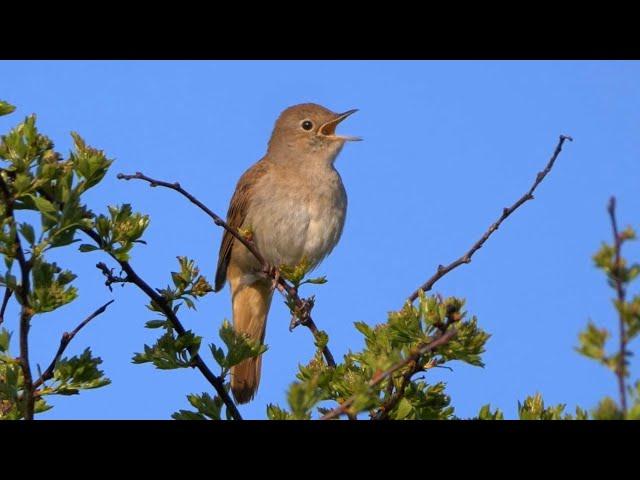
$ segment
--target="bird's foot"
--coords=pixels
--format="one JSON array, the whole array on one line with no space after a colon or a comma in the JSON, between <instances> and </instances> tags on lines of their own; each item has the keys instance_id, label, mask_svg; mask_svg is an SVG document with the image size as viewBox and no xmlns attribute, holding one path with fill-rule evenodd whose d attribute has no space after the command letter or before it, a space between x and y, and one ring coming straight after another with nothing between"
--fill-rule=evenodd
<instances>
[{"instance_id":1,"label":"bird's foot","mask_svg":"<svg viewBox=\"0 0 640 480\"><path fill-rule=\"evenodd\" d=\"M277 267L271 265L267 265L260 274L266 279L271 279L271 289L272 291L276 289L280 281L281 276L280 271Z\"/></svg>"},{"instance_id":2,"label":"bird's foot","mask_svg":"<svg viewBox=\"0 0 640 480\"><path fill-rule=\"evenodd\" d=\"M310 313L314 305L315 301L315 296L310 297L305 299L300 299L299 303L292 312L292 316L289 328L290 332L298 326L303 325L307 326L310 319Z\"/></svg>"},{"instance_id":3,"label":"bird's foot","mask_svg":"<svg viewBox=\"0 0 640 480\"><path fill-rule=\"evenodd\" d=\"M289 327L289 331L292 332L295 328L301 324L300 320L294 315L292 315Z\"/></svg>"},{"instance_id":4,"label":"bird's foot","mask_svg":"<svg viewBox=\"0 0 640 480\"><path fill-rule=\"evenodd\" d=\"M272 267L273 271L271 275L273 279L272 284L272 290L276 289L279 283L280 279L280 270L276 267Z\"/></svg>"}]
</instances>

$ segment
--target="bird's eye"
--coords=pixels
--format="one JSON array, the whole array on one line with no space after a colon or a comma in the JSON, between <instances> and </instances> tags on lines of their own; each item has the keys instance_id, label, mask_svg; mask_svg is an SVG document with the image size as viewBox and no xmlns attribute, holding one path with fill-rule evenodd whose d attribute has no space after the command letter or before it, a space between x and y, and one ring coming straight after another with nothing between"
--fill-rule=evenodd
<instances>
[{"instance_id":1,"label":"bird's eye","mask_svg":"<svg viewBox=\"0 0 640 480\"><path fill-rule=\"evenodd\" d=\"M304 120L301 125L304 130L308 131L312 129L313 127L313 123L309 120Z\"/></svg>"}]
</instances>

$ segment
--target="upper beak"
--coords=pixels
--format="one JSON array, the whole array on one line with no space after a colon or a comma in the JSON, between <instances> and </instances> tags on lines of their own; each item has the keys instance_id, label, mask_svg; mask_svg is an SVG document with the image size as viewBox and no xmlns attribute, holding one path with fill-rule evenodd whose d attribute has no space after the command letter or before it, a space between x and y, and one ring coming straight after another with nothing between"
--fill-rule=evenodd
<instances>
[{"instance_id":1,"label":"upper beak","mask_svg":"<svg viewBox=\"0 0 640 480\"><path fill-rule=\"evenodd\" d=\"M326 123L320 127L319 132L321 135L328 136L333 138L340 139L347 141L361 141L363 138L355 136L350 136L336 135L335 132L337 125L345 119L354 113L358 111L358 109L353 109L340 114L335 118Z\"/></svg>"}]
</instances>

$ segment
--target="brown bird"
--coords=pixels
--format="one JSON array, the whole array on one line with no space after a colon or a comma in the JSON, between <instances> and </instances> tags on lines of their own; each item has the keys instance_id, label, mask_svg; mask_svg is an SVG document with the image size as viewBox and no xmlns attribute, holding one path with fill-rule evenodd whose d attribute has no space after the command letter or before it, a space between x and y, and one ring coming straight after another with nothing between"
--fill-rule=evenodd
<instances>
[{"instance_id":1,"label":"brown bird","mask_svg":"<svg viewBox=\"0 0 640 480\"><path fill-rule=\"evenodd\" d=\"M335 131L338 124L357 110L337 114L317 104L308 103L293 106L283 111L277 120L265 156L246 171L239 180L228 210L227 221L230 226L250 232L257 249L271 266L284 266L294 267L304 262L312 270L332 251L341 236L346 214L347 196L340 176L334 167L334 161L346 142L361 138L337 135ZM221 244L215 281L215 291L221 290L228 279L231 288L233 321L235 330L246 334L252 339L264 342L266 322L275 283L261 274L262 267L246 247L225 231ZM231 390L237 403L247 403L255 396L260 380L261 356L243 361L231 369Z\"/></svg>"}]
</instances>

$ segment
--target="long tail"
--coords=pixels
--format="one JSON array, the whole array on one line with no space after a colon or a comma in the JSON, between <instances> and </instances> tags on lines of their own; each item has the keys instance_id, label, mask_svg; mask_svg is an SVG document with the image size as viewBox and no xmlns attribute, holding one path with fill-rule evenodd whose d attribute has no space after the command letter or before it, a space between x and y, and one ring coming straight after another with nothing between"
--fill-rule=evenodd
<instances>
[{"instance_id":1,"label":"long tail","mask_svg":"<svg viewBox=\"0 0 640 480\"><path fill-rule=\"evenodd\" d=\"M234 268L230 265L228 276L232 290L232 303L234 328L239 332L246 333L251 339L258 340L263 344L265 334L267 317L271 302L273 291L268 281L261 280L249 285L240 283L241 274L235 275ZM241 404L246 403L253 399L258 388L260 379L262 356L245 360L231 369L231 390L236 401Z\"/></svg>"}]
</instances>

